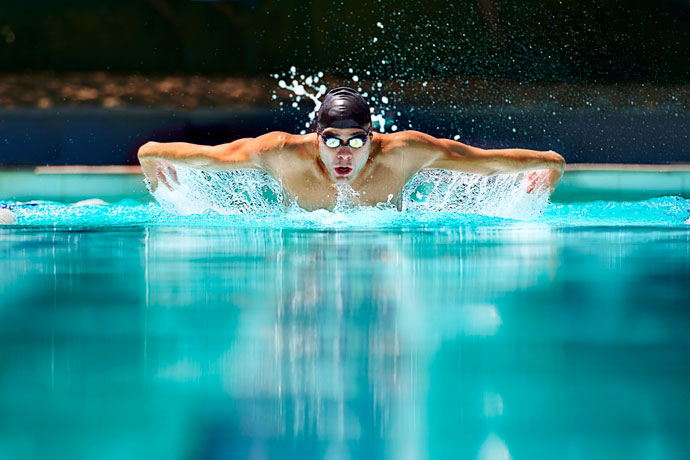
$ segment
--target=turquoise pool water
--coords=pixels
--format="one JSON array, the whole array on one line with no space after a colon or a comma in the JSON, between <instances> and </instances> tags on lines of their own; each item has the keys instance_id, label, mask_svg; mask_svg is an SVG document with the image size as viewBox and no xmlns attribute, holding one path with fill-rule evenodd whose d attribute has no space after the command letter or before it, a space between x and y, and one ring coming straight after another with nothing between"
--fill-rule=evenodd
<instances>
[{"instance_id":1,"label":"turquoise pool water","mask_svg":"<svg viewBox=\"0 0 690 460\"><path fill-rule=\"evenodd\" d=\"M388 209L355 209L340 213L172 216L156 205L123 201L109 206L21 205L9 202L20 225L0 228L0 458L129 458L480 459L684 459L690 450L690 229L690 200L670 197L629 203L601 202L550 205L542 217L528 221L446 213L401 213Z\"/></svg>"}]
</instances>

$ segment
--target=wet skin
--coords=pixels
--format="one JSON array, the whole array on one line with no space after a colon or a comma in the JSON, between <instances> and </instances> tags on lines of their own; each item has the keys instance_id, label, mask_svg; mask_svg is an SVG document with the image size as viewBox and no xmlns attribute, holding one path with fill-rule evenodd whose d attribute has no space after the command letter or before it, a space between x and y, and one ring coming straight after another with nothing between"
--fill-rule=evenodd
<instances>
[{"instance_id":1,"label":"wet skin","mask_svg":"<svg viewBox=\"0 0 690 460\"><path fill-rule=\"evenodd\" d=\"M530 193L536 190L554 189L562 174L565 163L561 156L552 151L544 152L522 149L484 150L446 139L440 139L415 131L404 131L392 134L372 133L361 148L355 149L348 146L347 141L353 137L367 134L366 130L355 128L344 129L326 128L321 134L293 135L281 132L274 132L255 138L242 139L226 144L207 146L179 142L167 143L149 142L141 147L138 155L144 172L149 179L154 190L161 184L172 189L177 183L175 164L210 171L253 168L263 170L281 182L288 197L307 210L332 209L336 202L338 186L349 184L358 195L356 199L361 205L373 205L383 202L397 203L403 187L414 174L425 168L440 168L484 175L503 174L530 171L525 177L525 192ZM341 146L332 149L325 145L323 137L336 137L342 140Z\"/></svg>"}]
</instances>

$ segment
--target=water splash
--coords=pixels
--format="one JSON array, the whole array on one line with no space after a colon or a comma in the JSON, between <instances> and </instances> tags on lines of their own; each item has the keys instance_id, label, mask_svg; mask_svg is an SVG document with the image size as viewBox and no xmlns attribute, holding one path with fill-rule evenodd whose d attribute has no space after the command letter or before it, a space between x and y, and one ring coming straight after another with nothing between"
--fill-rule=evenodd
<instances>
[{"instance_id":1,"label":"water splash","mask_svg":"<svg viewBox=\"0 0 690 460\"><path fill-rule=\"evenodd\" d=\"M304 123L304 127L299 134L305 134L312 124L321 105L321 100L327 91L327 87L323 83L324 73L320 71L312 75L298 72L297 67L293 66L288 71L281 74L276 73L272 76L277 80L279 89L286 91L291 102L287 105L283 102L279 102L280 111L298 108L303 100L310 100L314 104L307 116L308 121ZM368 90L362 86L364 83L351 67L348 71L351 75L352 86L374 105L380 108L370 107L373 128L382 133L389 129L394 132L399 128L388 114L393 113L395 106L389 105L390 101L388 96L381 94L383 85L379 82L370 83L370 89ZM278 89L273 89L272 99L278 100Z\"/></svg>"},{"instance_id":2,"label":"water splash","mask_svg":"<svg viewBox=\"0 0 690 460\"><path fill-rule=\"evenodd\" d=\"M548 205L548 194L527 194L521 182L521 174L486 177L444 170L425 170L412 177L402 192L401 210L413 212L449 212L526 220L538 217ZM289 201L279 182L264 172L256 170L243 170L216 172L206 172L177 165L179 184L172 190L160 186L153 195L165 210L173 214L186 215L213 212L226 215L256 213L271 214L285 212L288 207L297 207ZM334 212L341 213L356 207L358 192L348 184L336 184L338 194ZM378 207L382 209L395 209L390 195L387 203L381 203Z\"/></svg>"},{"instance_id":3,"label":"water splash","mask_svg":"<svg viewBox=\"0 0 690 460\"><path fill-rule=\"evenodd\" d=\"M153 194L154 198L160 203L162 208L171 213L181 215L200 214L210 212L221 214L236 214L259 213L271 214L283 211L287 204L281 185L266 173L256 170L248 169L231 171L207 172L180 166L176 166L177 175L179 183L171 190L163 186L159 187Z\"/></svg>"},{"instance_id":4,"label":"water splash","mask_svg":"<svg viewBox=\"0 0 690 460\"><path fill-rule=\"evenodd\" d=\"M336 204L334 208L334 212L345 212L354 208L357 207L356 200L360 193L356 191L348 184L333 184L333 186L337 191Z\"/></svg>"},{"instance_id":5,"label":"water splash","mask_svg":"<svg viewBox=\"0 0 690 460\"><path fill-rule=\"evenodd\" d=\"M534 219L543 213L549 203L549 196L546 192L527 194L522 180L523 174L496 175L490 177L439 169L428 169L417 174L408 182L403 191L402 210L422 212L448 212L480 214L488 216L527 220Z\"/></svg>"},{"instance_id":6,"label":"water splash","mask_svg":"<svg viewBox=\"0 0 690 460\"><path fill-rule=\"evenodd\" d=\"M287 91L291 100L290 106L296 109L304 98L310 100L314 103L312 110L308 113L307 117L309 121L305 122L304 127L308 129L314 120L321 105L321 98L327 91L327 87L319 82L323 77L323 71L313 75L298 74L296 67L292 66L287 73L282 75L274 74L273 77L278 80L278 87ZM278 99L277 90L273 89L272 99ZM284 103L280 101L280 111L284 110ZM299 134L306 134L306 129L302 129Z\"/></svg>"}]
</instances>

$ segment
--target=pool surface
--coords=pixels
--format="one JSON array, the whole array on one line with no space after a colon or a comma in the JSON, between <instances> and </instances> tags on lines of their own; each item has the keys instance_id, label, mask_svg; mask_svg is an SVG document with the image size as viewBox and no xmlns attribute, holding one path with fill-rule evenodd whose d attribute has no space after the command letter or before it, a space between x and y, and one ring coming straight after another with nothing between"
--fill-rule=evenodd
<instances>
[{"instance_id":1,"label":"pool surface","mask_svg":"<svg viewBox=\"0 0 690 460\"><path fill-rule=\"evenodd\" d=\"M550 204L542 216L530 221L448 213L402 213L388 209L355 209L344 212L171 216L155 204L124 200L112 205L77 207L48 202L26 205L8 201L20 224L0 230L0 458L327 459L652 459L685 459L690 451L690 272L690 200L679 196L637 201Z\"/></svg>"}]
</instances>

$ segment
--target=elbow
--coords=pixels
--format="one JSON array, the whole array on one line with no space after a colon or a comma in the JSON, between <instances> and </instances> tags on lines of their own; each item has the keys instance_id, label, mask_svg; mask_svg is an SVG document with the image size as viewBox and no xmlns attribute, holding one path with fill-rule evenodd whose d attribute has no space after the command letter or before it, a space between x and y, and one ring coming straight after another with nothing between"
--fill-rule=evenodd
<instances>
[{"instance_id":1,"label":"elbow","mask_svg":"<svg viewBox=\"0 0 690 460\"><path fill-rule=\"evenodd\" d=\"M549 154L551 162L554 166L562 171L565 167L566 162L565 161L564 157L552 150L551 150L547 152Z\"/></svg>"},{"instance_id":2,"label":"elbow","mask_svg":"<svg viewBox=\"0 0 690 460\"><path fill-rule=\"evenodd\" d=\"M138 150L137 156L140 159L144 157L149 156L154 152L155 145L159 143L153 141L149 141L141 146Z\"/></svg>"},{"instance_id":3,"label":"elbow","mask_svg":"<svg viewBox=\"0 0 690 460\"><path fill-rule=\"evenodd\" d=\"M565 160L563 156L552 150L549 150L547 153L551 158L554 163L557 163L565 165Z\"/></svg>"}]
</instances>

